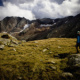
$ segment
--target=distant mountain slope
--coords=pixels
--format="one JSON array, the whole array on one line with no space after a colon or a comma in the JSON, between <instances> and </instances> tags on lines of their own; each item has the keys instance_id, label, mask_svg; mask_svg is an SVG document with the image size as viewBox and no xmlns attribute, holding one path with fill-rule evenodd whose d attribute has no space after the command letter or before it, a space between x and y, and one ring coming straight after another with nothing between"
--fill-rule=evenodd
<instances>
[{"instance_id":1,"label":"distant mountain slope","mask_svg":"<svg viewBox=\"0 0 80 80\"><path fill-rule=\"evenodd\" d=\"M11 32L13 36L15 36L17 39L29 41L30 40L35 40L48 38L57 37L66 37L71 38L69 37L73 38L76 37L76 33L79 29L80 31L80 14L79 14L75 16L70 16L63 18L52 19L48 18L38 19L30 21L31 20L26 20L25 18L13 17L7 17L3 19L0 23L0 32L1 32L5 31L10 33ZM24 26L26 25L24 24L29 24L31 25L23 30ZM15 33L16 32L18 33Z\"/></svg>"},{"instance_id":2,"label":"distant mountain slope","mask_svg":"<svg viewBox=\"0 0 80 80\"><path fill-rule=\"evenodd\" d=\"M49 34L48 34L47 38L52 37L73 37L71 38L76 37L76 34L79 29L80 31L80 14L76 15L78 16L72 17L73 16L68 17L58 20L58 21L54 27L53 25L53 28Z\"/></svg>"},{"instance_id":3,"label":"distant mountain slope","mask_svg":"<svg viewBox=\"0 0 80 80\"><path fill-rule=\"evenodd\" d=\"M23 29L24 25L28 23L26 22L30 21L25 19L26 18L14 17L8 17L4 18L1 22L0 20L0 32L6 31L7 32L18 32Z\"/></svg>"},{"instance_id":4,"label":"distant mountain slope","mask_svg":"<svg viewBox=\"0 0 80 80\"><path fill-rule=\"evenodd\" d=\"M33 22L29 28L27 28L16 36L18 39L24 39L28 41L29 40L35 40L48 38L57 37L65 37L72 38L76 37L77 34L76 34L79 29L80 31L80 14L77 14L79 15L72 17L74 16L71 16L59 19L54 19L52 26L48 26L48 27L45 26L41 27L39 22Z\"/></svg>"}]
</instances>

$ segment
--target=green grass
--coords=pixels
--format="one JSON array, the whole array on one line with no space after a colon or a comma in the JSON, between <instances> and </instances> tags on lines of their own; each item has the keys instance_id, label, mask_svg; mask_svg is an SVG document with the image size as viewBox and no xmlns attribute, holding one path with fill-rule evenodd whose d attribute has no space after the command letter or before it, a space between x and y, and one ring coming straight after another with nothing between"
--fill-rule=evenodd
<instances>
[{"instance_id":1,"label":"green grass","mask_svg":"<svg viewBox=\"0 0 80 80\"><path fill-rule=\"evenodd\" d=\"M66 38L49 38L51 39L37 40L37 42L33 41L26 42L18 45L19 46L11 47L5 46L5 49L4 50L0 50L0 80L60 80L60 75L63 71L63 69L67 66L66 61L67 63L67 57L63 58L56 57L56 55L61 54L72 54L76 53L76 49L75 47L76 43L76 39ZM52 69L51 67L56 67L56 69ZM43 51L44 49L48 49L44 52ZM54 62L56 63L51 63Z\"/></svg>"}]
</instances>

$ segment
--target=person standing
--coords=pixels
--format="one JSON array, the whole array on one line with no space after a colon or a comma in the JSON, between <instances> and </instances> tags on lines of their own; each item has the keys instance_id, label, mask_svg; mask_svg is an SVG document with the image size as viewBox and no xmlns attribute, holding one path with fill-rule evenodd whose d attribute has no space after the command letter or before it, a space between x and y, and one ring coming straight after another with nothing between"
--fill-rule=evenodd
<instances>
[{"instance_id":1,"label":"person standing","mask_svg":"<svg viewBox=\"0 0 80 80\"><path fill-rule=\"evenodd\" d=\"M77 53L79 53L78 47L79 49L80 47L80 31L77 31L77 41L76 45Z\"/></svg>"}]
</instances>

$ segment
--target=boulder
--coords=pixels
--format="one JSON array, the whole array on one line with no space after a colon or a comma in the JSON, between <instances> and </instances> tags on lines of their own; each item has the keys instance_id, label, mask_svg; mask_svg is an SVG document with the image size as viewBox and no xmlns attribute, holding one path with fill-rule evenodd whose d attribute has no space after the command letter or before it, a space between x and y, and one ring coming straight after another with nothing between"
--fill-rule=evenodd
<instances>
[{"instance_id":1,"label":"boulder","mask_svg":"<svg viewBox=\"0 0 80 80\"><path fill-rule=\"evenodd\" d=\"M78 67L80 68L80 54L73 54L69 56L68 59L68 64L71 68Z\"/></svg>"},{"instance_id":2,"label":"boulder","mask_svg":"<svg viewBox=\"0 0 80 80\"><path fill-rule=\"evenodd\" d=\"M4 49L4 45L0 45L0 50L3 50Z\"/></svg>"},{"instance_id":3,"label":"boulder","mask_svg":"<svg viewBox=\"0 0 80 80\"><path fill-rule=\"evenodd\" d=\"M15 44L12 44L8 45L8 47L12 47L17 46Z\"/></svg>"},{"instance_id":4,"label":"boulder","mask_svg":"<svg viewBox=\"0 0 80 80\"><path fill-rule=\"evenodd\" d=\"M23 40L21 41L25 43L26 41L27 40Z\"/></svg>"},{"instance_id":5,"label":"boulder","mask_svg":"<svg viewBox=\"0 0 80 80\"><path fill-rule=\"evenodd\" d=\"M34 41L34 43L38 43L38 41Z\"/></svg>"},{"instance_id":6,"label":"boulder","mask_svg":"<svg viewBox=\"0 0 80 80\"><path fill-rule=\"evenodd\" d=\"M1 38L10 39L10 36L7 34L3 34L1 37Z\"/></svg>"},{"instance_id":7,"label":"boulder","mask_svg":"<svg viewBox=\"0 0 80 80\"><path fill-rule=\"evenodd\" d=\"M1 41L3 45L9 45L10 43L10 39L2 39L1 37L0 41Z\"/></svg>"},{"instance_id":8,"label":"boulder","mask_svg":"<svg viewBox=\"0 0 80 80\"><path fill-rule=\"evenodd\" d=\"M53 66L48 66L53 70L57 70L57 68Z\"/></svg>"},{"instance_id":9,"label":"boulder","mask_svg":"<svg viewBox=\"0 0 80 80\"><path fill-rule=\"evenodd\" d=\"M50 61L46 62L46 64L55 64L57 63L53 61Z\"/></svg>"},{"instance_id":10,"label":"boulder","mask_svg":"<svg viewBox=\"0 0 80 80\"><path fill-rule=\"evenodd\" d=\"M48 49L43 49L43 52L46 52L47 50Z\"/></svg>"},{"instance_id":11,"label":"boulder","mask_svg":"<svg viewBox=\"0 0 80 80\"><path fill-rule=\"evenodd\" d=\"M18 41L12 39L11 42L12 43L18 45Z\"/></svg>"},{"instance_id":12,"label":"boulder","mask_svg":"<svg viewBox=\"0 0 80 80\"><path fill-rule=\"evenodd\" d=\"M69 72L63 72L61 75L62 78L65 79L69 80L73 78L73 74Z\"/></svg>"}]
</instances>

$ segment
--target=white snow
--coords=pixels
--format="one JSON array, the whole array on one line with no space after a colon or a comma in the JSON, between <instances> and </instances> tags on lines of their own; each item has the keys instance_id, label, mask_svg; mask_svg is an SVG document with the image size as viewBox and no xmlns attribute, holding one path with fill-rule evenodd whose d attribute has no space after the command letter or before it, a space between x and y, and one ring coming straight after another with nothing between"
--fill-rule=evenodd
<instances>
[{"instance_id":1,"label":"white snow","mask_svg":"<svg viewBox=\"0 0 80 80\"><path fill-rule=\"evenodd\" d=\"M40 27L45 27L52 26L52 24L41 24Z\"/></svg>"},{"instance_id":2,"label":"white snow","mask_svg":"<svg viewBox=\"0 0 80 80\"><path fill-rule=\"evenodd\" d=\"M28 28L30 25L31 24L25 24L24 29Z\"/></svg>"},{"instance_id":3,"label":"white snow","mask_svg":"<svg viewBox=\"0 0 80 80\"><path fill-rule=\"evenodd\" d=\"M54 20L53 21L54 23Z\"/></svg>"},{"instance_id":4,"label":"white snow","mask_svg":"<svg viewBox=\"0 0 80 80\"><path fill-rule=\"evenodd\" d=\"M69 21L64 22L67 23Z\"/></svg>"},{"instance_id":5,"label":"white snow","mask_svg":"<svg viewBox=\"0 0 80 80\"><path fill-rule=\"evenodd\" d=\"M55 22L54 24L56 24Z\"/></svg>"},{"instance_id":6,"label":"white snow","mask_svg":"<svg viewBox=\"0 0 80 80\"><path fill-rule=\"evenodd\" d=\"M19 32L21 32L30 26L30 24L25 24L24 28Z\"/></svg>"}]
</instances>

